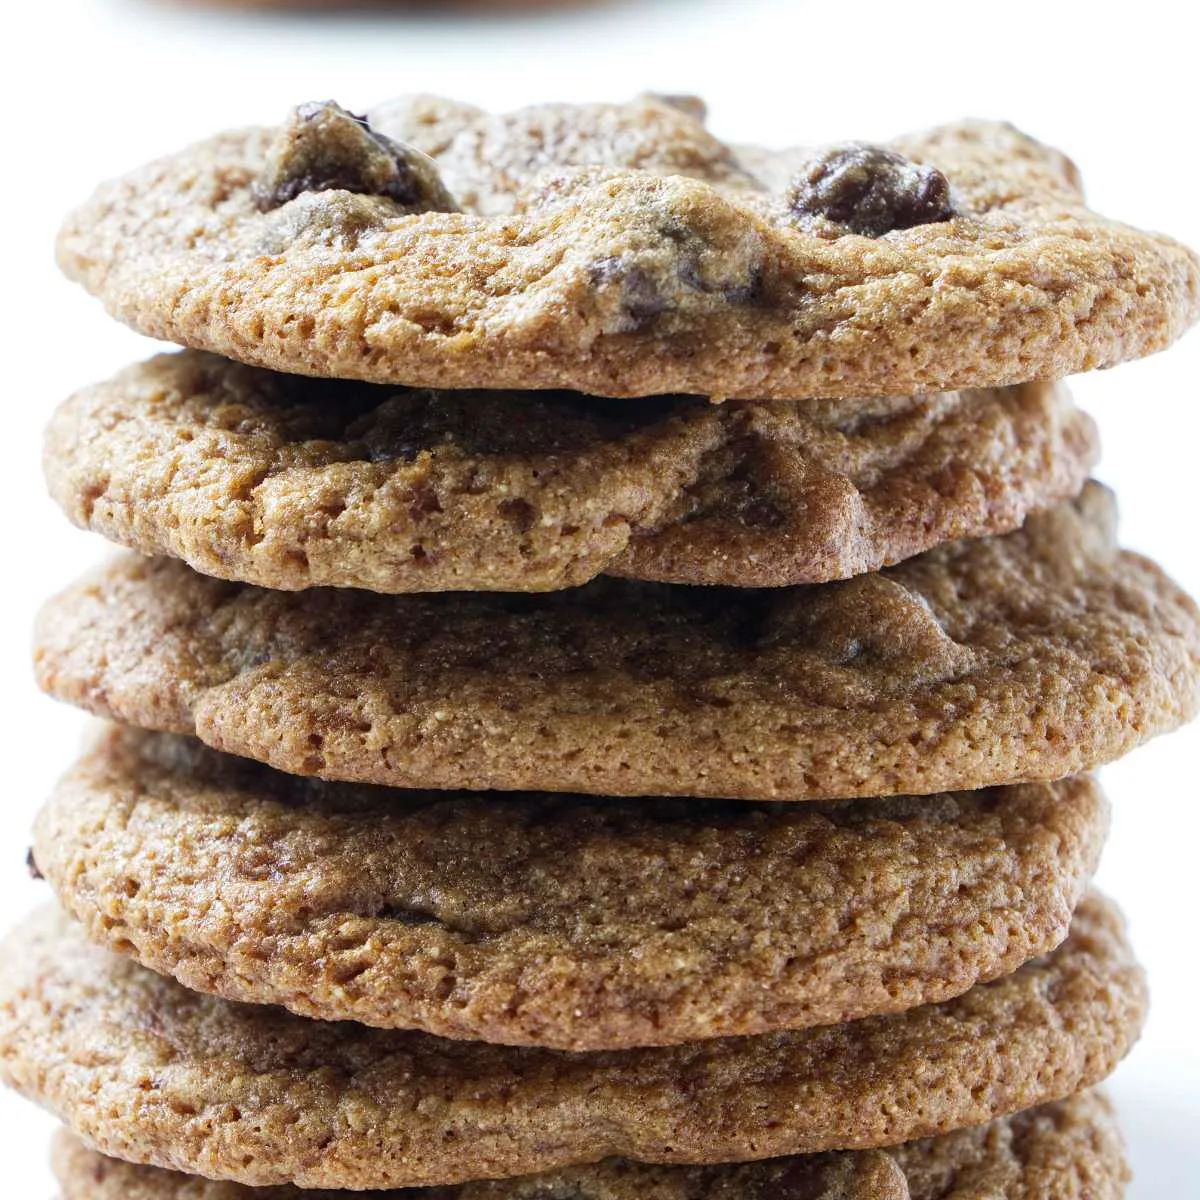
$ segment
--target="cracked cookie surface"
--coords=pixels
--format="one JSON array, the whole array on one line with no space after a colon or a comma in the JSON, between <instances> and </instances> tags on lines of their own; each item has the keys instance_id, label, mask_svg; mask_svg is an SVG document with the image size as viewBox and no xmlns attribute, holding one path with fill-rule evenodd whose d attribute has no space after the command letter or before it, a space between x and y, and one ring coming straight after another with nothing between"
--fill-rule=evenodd
<instances>
[{"instance_id":1,"label":"cracked cookie surface","mask_svg":"<svg viewBox=\"0 0 1200 1200\"><path fill-rule=\"evenodd\" d=\"M727 145L705 129L702 105L690 98L644 96L626 104L544 105L498 116L452 101L417 95L379 106L366 116L371 134L433 160L440 199L420 212L395 200L392 169L328 104L300 106L281 128L227 132L105 185L68 219L59 239L59 262L119 317L149 335L287 372L448 388L564 388L611 397L679 393L755 399L910 394L1056 378L1163 349L1200 313L1200 263L1179 243L1104 219L1087 209L1070 160L1005 125L965 121L869 148L858 143L775 152ZM264 193L280 201L262 212Z\"/></svg>"},{"instance_id":2,"label":"cracked cookie surface","mask_svg":"<svg viewBox=\"0 0 1200 1200\"><path fill-rule=\"evenodd\" d=\"M1089 1092L979 1127L882 1151L847 1151L751 1164L701 1168L661 1167L615 1161L538 1176L403 1193L373 1193L381 1200L546 1200L547 1196L595 1200L975 1200L982 1195L997 1200L1120 1200L1129 1174L1113 1110L1102 1095ZM65 1131L55 1139L53 1161L63 1200L350 1200L351 1193L310 1192L287 1187L264 1190L121 1162L90 1151Z\"/></svg>"},{"instance_id":3,"label":"cracked cookie surface","mask_svg":"<svg viewBox=\"0 0 1200 1200\"><path fill-rule=\"evenodd\" d=\"M602 579L578 589L541 595L380 596L357 591L274 592L202 577L176 561L122 555L49 602L39 618L36 640L37 679L49 693L125 724L196 735L212 746L295 773L404 787L800 800L964 790L1002 783L1051 780L1086 771L1187 720L1200 704L1200 617L1193 602L1148 560L1115 548L1112 497L1091 484L1077 501L1033 517L1015 534L949 544L882 572L813 587L763 591L688 588Z\"/></svg>"},{"instance_id":4,"label":"cracked cookie surface","mask_svg":"<svg viewBox=\"0 0 1200 1200\"><path fill-rule=\"evenodd\" d=\"M801 806L516 794L503 798L398 791L301 779L209 750L190 738L110 728L62 781L37 822L33 851L37 868L93 937L198 990L241 1001L281 1004L300 1014L493 1042L593 1051L828 1024L945 1000L1059 945L1097 859L1107 828L1107 805L1090 779L926 797Z\"/></svg>"},{"instance_id":5,"label":"cracked cookie surface","mask_svg":"<svg viewBox=\"0 0 1200 1200\"><path fill-rule=\"evenodd\" d=\"M760 587L819 582L869 572L955 538L1008 531L1028 514L1078 493L1098 452L1094 428L1061 387L1046 385L879 400L713 405L695 398L608 400L565 394L412 391L280 375L198 352L157 357L76 395L58 410L47 433L44 464L52 493L73 521L142 552L177 556L205 574L282 590L327 585L391 592L458 590L538 591L578 585L602 573L667 582Z\"/></svg>"},{"instance_id":6,"label":"cracked cookie surface","mask_svg":"<svg viewBox=\"0 0 1200 1200\"><path fill-rule=\"evenodd\" d=\"M866 1149L944 1133L1068 1096L1107 1077L1139 1032L1147 1005L1142 974L1130 956L1119 915L1107 901L1089 896L1078 907L1069 939L1056 951L945 1003L813 1030L698 1042L678 1047L581 1054L449 1040L346 1023L314 1022L272 1007L239 1005L197 993L92 944L58 912L43 909L3 945L8 967L0 984L0 1077L62 1118L86 1142L117 1157L257 1186L291 1183L312 1188L388 1188L510 1177L618 1157L665 1163L741 1162L835 1149Z\"/></svg>"}]
</instances>

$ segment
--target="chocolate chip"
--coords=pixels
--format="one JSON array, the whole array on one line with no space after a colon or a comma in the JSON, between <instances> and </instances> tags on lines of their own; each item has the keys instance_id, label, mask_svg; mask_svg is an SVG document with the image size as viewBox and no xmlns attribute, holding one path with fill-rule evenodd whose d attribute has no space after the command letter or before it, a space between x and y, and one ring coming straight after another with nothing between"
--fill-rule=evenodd
<instances>
[{"instance_id":1,"label":"chocolate chip","mask_svg":"<svg viewBox=\"0 0 1200 1200\"><path fill-rule=\"evenodd\" d=\"M886 576L874 572L814 589L797 589L791 594L781 593L760 632L760 645L766 648L776 645L807 649L818 660L838 670L873 678L878 686L893 692L951 678L968 669L974 661L974 651L951 637L923 596Z\"/></svg>"},{"instance_id":2,"label":"chocolate chip","mask_svg":"<svg viewBox=\"0 0 1200 1200\"><path fill-rule=\"evenodd\" d=\"M744 307L759 303L762 299L764 287L762 268L756 264L749 265L743 278L721 284L713 284L706 282L702 274L699 260L683 252L676 268L676 274L681 283L694 291L710 295L718 295L730 305Z\"/></svg>"},{"instance_id":3,"label":"chocolate chip","mask_svg":"<svg viewBox=\"0 0 1200 1200\"><path fill-rule=\"evenodd\" d=\"M32 847L28 849L26 857L26 864L28 872L31 878L36 881L41 881L45 878L38 866Z\"/></svg>"},{"instance_id":4,"label":"chocolate chip","mask_svg":"<svg viewBox=\"0 0 1200 1200\"><path fill-rule=\"evenodd\" d=\"M504 1192L515 1200L600 1200L597 1192L588 1190L565 1179L532 1177L528 1179L510 1180L505 1181Z\"/></svg>"},{"instance_id":5,"label":"chocolate chip","mask_svg":"<svg viewBox=\"0 0 1200 1200\"><path fill-rule=\"evenodd\" d=\"M619 256L597 260L591 267L591 283L600 290L616 289L624 327L632 332L643 328L661 314L670 310L673 306L670 300L663 295L651 274L641 266Z\"/></svg>"},{"instance_id":6,"label":"chocolate chip","mask_svg":"<svg viewBox=\"0 0 1200 1200\"><path fill-rule=\"evenodd\" d=\"M762 269L756 266L750 269L746 282L742 284L725 288L722 294L727 302L736 306L750 306L758 304L763 300L764 290Z\"/></svg>"},{"instance_id":7,"label":"chocolate chip","mask_svg":"<svg viewBox=\"0 0 1200 1200\"><path fill-rule=\"evenodd\" d=\"M256 205L264 212L281 206L303 194L338 190L390 199L409 212L458 211L458 206L443 185L434 161L411 146L396 142L372 129L365 118L351 114L331 101L305 104L296 108L268 151L266 162L253 188Z\"/></svg>"},{"instance_id":8,"label":"chocolate chip","mask_svg":"<svg viewBox=\"0 0 1200 1200\"><path fill-rule=\"evenodd\" d=\"M830 222L848 232L875 238L893 230L947 220L954 215L948 180L936 167L918 164L887 148L861 143L846 143L826 149L809 160L794 177L787 197L792 212L804 222Z\"/></svg>"}]
</instances>

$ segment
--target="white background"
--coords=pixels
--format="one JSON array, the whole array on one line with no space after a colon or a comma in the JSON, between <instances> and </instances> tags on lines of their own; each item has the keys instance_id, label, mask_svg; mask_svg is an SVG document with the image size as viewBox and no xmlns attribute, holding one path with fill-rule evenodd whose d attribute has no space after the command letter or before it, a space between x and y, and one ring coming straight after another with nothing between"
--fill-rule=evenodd
<instances>
[{"instance_id":1,"label":"white background","mask_svg":"<svg viewBox=\"0 0 1200 1200\"><path fill-rule=\"evenodd\" d=\"M160 7L144 0L24 0L4 10L0 243L5 453L0 478L4 569L0 599L0 679L6 800L0 807L0 912L9 924L45 894L23 876L27 829L36 805L71 755L83 721L35 693L28 666L28 628L40 599L101 553L98 540L69 528L45 498L40 476L40 430L52 406L73 389L149 352L151 345L106 319L99 305L58 277L52 261L52 238L61 215L99 180L224 126L279 119L294 102L332 97L356 110L392 93L431 89L496 108L545 99L620 99L644 88L704 93L716 132L738 140L786 143L844 137L877 138L965 115L1006 117L1076 157L1098 210L1200 244L1196 22L1185 5L1149 0L1133 5L1009 2L998 5L780 0L636 0L554 16L451 21L397 17L281 17ZM1154 988L1154 1010L1144 1041L1114 1080L1138 1172L1132 1200L1192 1195L1200 1172L1200 1038L1196 1018L1200 727L1146 747L1105 774L1116 822L1100 879L1124 904ZM1119 491L1127 543L1159 558L1193 593L1200 593L1200 547L1195 520L1200 467L1200 332L1164 356L1077 380L1078 399L1100 420L1107 453L1099 474ZM0 1095L0 1147L5 1195L35 1198L53 1194L41 1147L52 1122L12 1096Z\"/></svg>"}]
</instances>

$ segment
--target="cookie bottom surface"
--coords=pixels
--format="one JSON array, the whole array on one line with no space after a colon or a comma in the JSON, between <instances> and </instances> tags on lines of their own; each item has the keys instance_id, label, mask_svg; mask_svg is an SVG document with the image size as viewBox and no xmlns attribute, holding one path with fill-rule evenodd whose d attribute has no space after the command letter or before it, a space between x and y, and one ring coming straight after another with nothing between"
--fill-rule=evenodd
<instances>
[{"instance_id":1,"label":"cookie bottom surface","mask_svg":"<svg viewBox=\"0 0 1200 1200\"><path fill-rule=\"evenodd\" d=\"M1069 1099L971 1129L883 1150L841 1152L719 1167L660 1167L614 1161L535 1176L416 1191L373 1193L381 1198L404 1195L409 1200L519 1200L568 1196L602 1200L860 1200L1084 1200L1118 1200L1130 1175L1113 1110L1102 1094L1085 1092ZM349 1200L350 1192L301 1190L289 1187L254 1188L111 1159L87 1148L65 1130L55 1139L53 1166L64 1200Z\"/></svg>"}]
</instances>

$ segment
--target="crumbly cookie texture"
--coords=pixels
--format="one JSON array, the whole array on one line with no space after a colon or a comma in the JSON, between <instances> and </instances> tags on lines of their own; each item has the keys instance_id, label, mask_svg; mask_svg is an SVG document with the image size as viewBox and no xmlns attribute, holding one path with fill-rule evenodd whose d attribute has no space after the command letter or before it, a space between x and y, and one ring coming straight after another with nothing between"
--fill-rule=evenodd
<instances>
[{"instance_id":1,"label":"crumbly cookie texture","mask_svg":"<svg viewBox=\"0 0 1200 1200\"><path fill-rule=\"evenodd\" d=\"M821 582L878 569L955 538L1009 531L1029 513L1078 494L1098 453L1094 427L1059 386L1041 384L898 399L713 405L696 398L624 401L563 394L408 390L280 375L196 351L157 357L71 398L50 422L44 460L51 491L73 521L142 552L180 557L202 573L282 590L332 584L389 593L458 590L540 591L582 584L602 573L668 582L760 587Z\"/></svg>"},{"instance_id":2,"label":"crumbly cookie texture","mask_svg":"<svg viewBox=\"0 0 1200 1200\"><path fill-rule=\"evenodd\" d=\"M1151 562L1116 550L1110 493L1090 485L1078 501L1032 518L1016 534L950 544L883 572L836 583L777 591L695 589L607 580L544 596L468 595L386 597L353 591L274 592L205 578L177 562L123 555L49 602L37 623L36 674L46 691L109 718L146 728L197 734L213 747L267 762L285 771L402 787L568 791L607 795L681 795L794 800L923 793L1057 779L1091 769L1191 717L1200 702L1200 612Z\"/></svg>"},{"instance_id":3,"label":"crumbly cookie texture","mask_svg":"<svg viewBox=\"0 0 1200 1200\"><path fill-rule=\"evenodd\" d=\"M1069 939L1054 953L943 1004L812 1030L697 1042L677 1047L583 1054L496 1046L303 1018L274 1007L239 1005L191 991L91 943L56 910L45 910L6 940L0 992L0 1078L58 1114L88 1145L116 1157L247 1184L357 1189L431 1185L522 1175L616 1157L666 1163L741 1162L835 1149L865 1149L940 1134L1069 1096L1107 1077L1139 1032L1147 1005L1142 973L1131 958L1116 909L1091 896L1078 907Z\"/></svg>"},{"instance_id":4,"label":"crumbly cookie texture","mask_svg":"<svg viewBox=\"0 0 1200 1200\"><path fill-rule=\"evenodd\" d=\"M973 1129L883 1150L848 1151L747 1164L710 1167L665 1167L614 1161L531 1177L474 1183L413 1193L373 1193L381 1200L544 1200L548 1197L586 1197L590 1200L980 1200L1120 1200L1129 1176L1120 1135L1111 1107L1102 1095L1087 1091L1062 1102L1041 1107ZM350 1194L302 1191L289 1187L259 1190L105 1158L64 1132L56 1137L52 1159L64 1200L350 1200Z\"/></svg>"},{"instance_id":5,"label":"crumbly cookie texture","mask_svg":"<svg viewBox=\"0 0 1200 1200\"><path fill-rule=\"evenodd\" d=\"M458 797L298 779L170 735L110 729L63 780L37 822L33 859L64 905L96 938L191 987L235 1000L281 1004L304 1015L494 1042L589 1050L663 1044L832 1023L946 999L1015 968L1063 941L1107 829L1107 805L1090 779L937 796L813 805L773 805L648 799L591 801L561 796Z\"/></svg>"},{"instance_id":6,"label":"crumbly cookie texture","mask_svg":"<svg viewBox=\"0 0 1200 1200\"><path fill-rule=\"evenodd\" d=\"M468 1182L461 1185L365 1193L376 1200L663 1200L912 1200L905 1177L893 1158L884 1150L863 1150L788 1157L757 1163L700 1167L652 1165L616 1160L512 1179ZM296 1189L290 1186L254 1188L153 1167L130 1164L93 1152L65 1131L54 1140L53 1164L63 1200L362 1200L363 1192ZM1108 1194L1100 1192L1098 1200L1108 1200Z\"/></svg>"},{"instance_id":7,"label":"crumbly cookie texture","mask_svg":"<svg viewBox=\"0 0 1200 1200\"><path fill-rule=\"evenodd\" d=\"M911 1200L1098 1200L1120 1200L1131 1177L1113 1107L1102 1093L1084 1092L1064 1102L1032 1109L1007 1120L958 1131L947 1136L907 1143L887 1151L904 1172Z\"/></svg>"},{"instance_id":8,"label":"crumbly cookie texture","mask_svg":"<svg viewBox=\"0 0 1200 1200\"><path fill-rule=\"evenodd\" d=\"M227 132L103 186L64 224L57 251L64 271L103 299L111 313L150 335L286 372L447 388L565 388L613 397L681 393L752 399L901 394L1008 385L1112 364L1164 348L1200 315L1200 260L1176 242L1104 219L1087 209L1070 160L1003 124L964 121L874 147L856 143L775 152L729 146L705 129L702 104L690 98L645 96L626 104L543 105L500 116L431 96L410 96L373 109L359 138L333 103L302 105L279 127ZM433 160L437 173L417 196L397 199L391 181L417 153ZM398 146L393 166L367 139Z\"/></svg>"}]
</instances>

